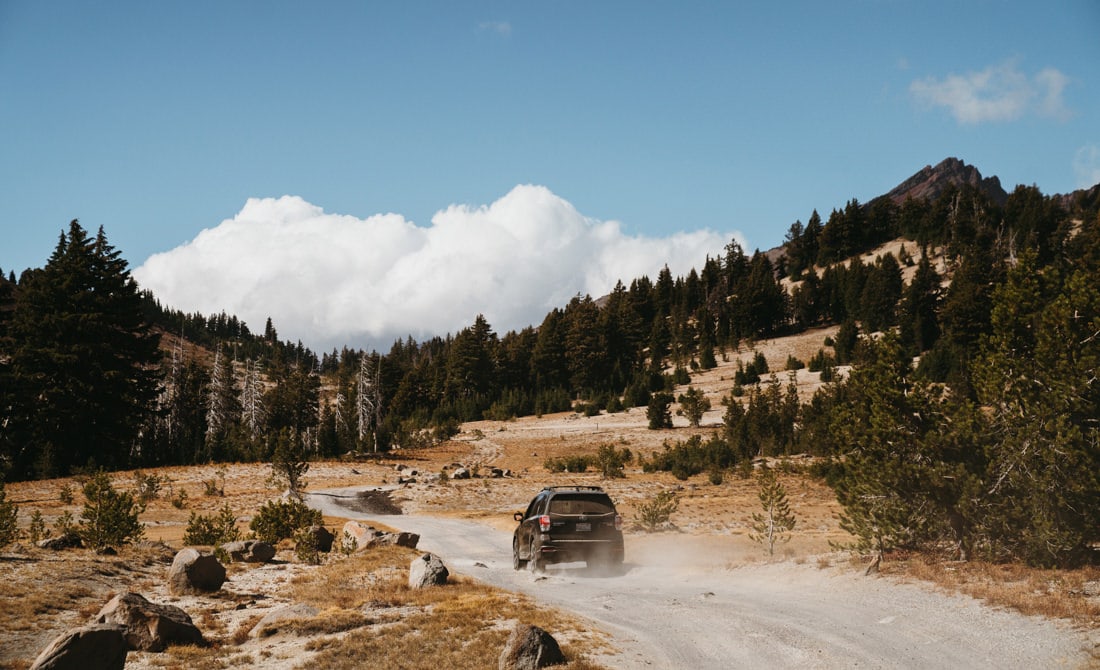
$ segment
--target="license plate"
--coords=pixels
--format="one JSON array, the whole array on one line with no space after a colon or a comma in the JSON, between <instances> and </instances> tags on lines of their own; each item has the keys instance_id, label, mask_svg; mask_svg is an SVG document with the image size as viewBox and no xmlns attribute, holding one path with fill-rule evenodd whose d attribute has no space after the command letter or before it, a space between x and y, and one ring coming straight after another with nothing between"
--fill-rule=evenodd
<instances>
[{"instance_id":1,"label":"license plate","mask_svg":"<svg viewBox=\"0 0 1100 670\"><path fill-rule=\"evenodd\" d=\"M579 532L590 531L591 529L591 523L576 523L575 530Z\"/></svg>"}]
</instances>

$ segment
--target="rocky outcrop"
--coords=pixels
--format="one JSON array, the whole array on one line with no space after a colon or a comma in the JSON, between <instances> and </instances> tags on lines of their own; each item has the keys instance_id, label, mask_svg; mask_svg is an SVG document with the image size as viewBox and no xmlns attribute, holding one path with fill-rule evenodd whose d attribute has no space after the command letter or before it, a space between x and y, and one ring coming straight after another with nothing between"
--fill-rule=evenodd
<instances>
[{"instance_id":1,"label":"rocky outcrop","mask_svg":"<svg viewBox=\"0 0 1100 670\"><path fill-rule=\"evenodd\" d=\"M125 628L125 637L129 650L160 652L172 644L205 646L206 642L200 630L196 627L187 613L179 607L153 603L137 593L127 592L117 596L107 603L95 617L96 624L114 624Z\"/></svg>"},{"instance_id":2,"label":"rocky outcrop","mask_svg":"<svg viewBox=\"0 0 1100 670\"><path fill-rule=\"evenodd\" d=\"M269 543L256 540L245 540L226 543L220 546L225 552L233 562L265 563L273 559L276 553L275 548Z\"/></svg>"},{"instance_id":3,"label":"rocky outcrop","mask_svg":"<svg viewBox=\"0 0 1100 670\"><path fill-rule=\"evenodd\" d=\"M967 184L984 193L996 204L1003 205L1007 199L1008 195L1001 185L997 176L983 178L976 167L967 165L958 158L950 157L933 166L926 166L883 196L900 205L908 198L919 200L934 200L951 186Z\"/></svg>"},{"instance_id":4,"label":"rocky outcrop","mask_svg":"<svg viewBox=\"0 0 1100 670\"><path fill-rule=\"evenodd\" d=\"M186 548L177 553L169 569L168 580L169 591L174 595L200 594L219 591L226 578L226 570L212 554L204 553L192 548Z\"/></svg>"},{"instance_id":5,"label":"rocky outcrop","mask_svg":"<svg viewBox=\"0 0 1100 670\"><path fill-rule=\"evenodd\" d=\"M56 537L52 537L41 540L36 544L40 548L50 550L62 550L72 548L79 548L83 546L83 541L78 533L71 531L62 534Z\"/></svg>"},{"instance_id":6,"label":"rocky outcrop","mask_svg":"<svg viewBox=\"0 0 1100 670\"><path fill-rule=\"evenodd\" d=\"M431 553L426 553L411 561L409 572L409 587L415 589L446 585L449 575L449 571L439 557Z\"/></svg>"},{"instance_id":7,"label":"rocky outcrop","mask_svg":"<svg viewBox=\"0 0 1100 670\"><path fill-rule=\"evenodd\" d=\"M333 533L324 526L320 525L312 525L305 531L311 539L315 548L320 552L327 553L331 551L335 539Z\"/></svg>"},{"instance_id":8,"label":"rocky outcrop","mask_svg":"<svg viewBox=\"0 0 1100 670\"><path fill-rule=\"evenodd\" d=\"M42 651L31 666L31 670L121 670L124 666L128 649L124 627L112 624L95 624L71 630L55 639Z\"/></svg>"},{"instance_id":9,"label":"rocky outcrop","mask_svg":"<svg viewBox=\"0 0 1100 670\"><path fill-rule=\"evenodd\" d=\"M498 665L499 670L534 670L553 665L564 664L566 660L556 640L546 631L536 626L518 623L512 631L500 655Z\"/></svg>"}]
</instances>

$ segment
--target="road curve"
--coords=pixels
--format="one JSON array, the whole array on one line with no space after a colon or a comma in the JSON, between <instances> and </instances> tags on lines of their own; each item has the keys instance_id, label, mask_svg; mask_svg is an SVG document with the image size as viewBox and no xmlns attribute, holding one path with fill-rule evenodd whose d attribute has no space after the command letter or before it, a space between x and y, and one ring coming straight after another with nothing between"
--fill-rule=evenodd
<instances>
[{"instance_id":1,"label":"road curve","mask_svg":"<svg viewBox=\"0 0 1100 670\"><path fill-rule=\"evenodd\" d=\"M1085 635L1050 621L986 607L973 599L859 574L787 562L731 569L633 559L628 535L627 560L621 575L596 575L577 563L549 567L544 575L511 569L511 534L475 521L414 515L384 516L359 513L342 504L355 496L353 490L313 492L307 502L327 514L373 521L421 535L420 548L438 554L454 570L496 586L529 595L542 602L586 616L612 635L620 654L600 661L614 668L895 668L941 670L948 668L1080 668L1090 663Z\"/></svg>"}]
</instances>

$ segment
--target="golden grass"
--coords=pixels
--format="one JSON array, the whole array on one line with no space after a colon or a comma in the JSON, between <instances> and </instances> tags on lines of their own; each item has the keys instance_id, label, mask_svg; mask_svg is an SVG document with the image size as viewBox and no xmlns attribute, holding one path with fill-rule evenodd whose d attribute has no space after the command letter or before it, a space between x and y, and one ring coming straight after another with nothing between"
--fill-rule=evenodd
<instances>
[{"instance_id":1,"label":"golden grass","mask_svg":"<svg viewBox=\"0 0 1100 670\"><path fill-rule=\"evenodd\" d=\"M1085 596L1085 583L1100 580L1100 568L1094 567L1070 570L1037 569L1018 564L996 564L978 561L966 562L944 562L921 556L914 556L902 561L883 565L889 573L902 575L933 583L948 591L965 594L983 601L988 604L1015 610L1023 614L1067 620L1078 626L1089 628L1100 627L1100 598Z\"/></svg>"}]
</instances>

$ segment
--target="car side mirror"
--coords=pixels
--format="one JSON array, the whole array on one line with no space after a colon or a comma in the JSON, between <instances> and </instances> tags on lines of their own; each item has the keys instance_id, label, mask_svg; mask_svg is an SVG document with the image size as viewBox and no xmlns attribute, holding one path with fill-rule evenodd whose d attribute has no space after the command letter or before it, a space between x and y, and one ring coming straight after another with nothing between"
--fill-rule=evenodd
<instances>
[{"instance_id":1,"label":"car side mirror","mask_svg":"<svg viewBox=\"0 0 1100 670\"><path fill-rule=\"evenodd\" d=\"M522 512L515 512L513 516L514 520L518 522L522 522L524 518L524 513Z\"/></svg>"}]
</instances>

